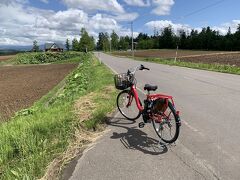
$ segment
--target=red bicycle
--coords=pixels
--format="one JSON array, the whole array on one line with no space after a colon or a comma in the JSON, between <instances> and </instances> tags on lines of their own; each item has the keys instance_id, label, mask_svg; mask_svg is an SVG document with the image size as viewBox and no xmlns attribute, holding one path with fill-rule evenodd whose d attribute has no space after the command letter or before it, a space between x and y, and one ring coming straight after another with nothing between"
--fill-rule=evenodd
<instances>
[{"instance_id":1,"label":"red bicycle","mask_svg":"<svg viewBox=\"0 0 240 180\"><path fill-rule=\"evenodd\" d=\"M179 113L180 112L176 110L173 98L172 96L160 94L150 94L150 91L156 91L158 87L153 85L145 84L144 89L148 92L144 101L144 107L139 98L138 93L136 87L137 82L135 76L136 70L151 70L141 65L136 67L131 70L129 70L125 73L115 75L114 79L116 88L123 91L118 94L117 99L117 106L120 112L123 116L129 120L137 120L142 114L143 122L139 122L139 127L143 128L146 123L152 122L154 129L157 134L164 142L168 143L172 143L176 141L179 135L181 123ZM135 99L135 103L133 102Z\"/></svg>"}]
</instances>

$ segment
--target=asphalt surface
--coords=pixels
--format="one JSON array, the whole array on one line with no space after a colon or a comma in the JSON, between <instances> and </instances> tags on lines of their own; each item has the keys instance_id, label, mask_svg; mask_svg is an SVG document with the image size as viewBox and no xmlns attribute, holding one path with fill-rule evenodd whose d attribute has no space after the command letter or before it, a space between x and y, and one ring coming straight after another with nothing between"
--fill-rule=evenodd
<instances>
[{"instance_id":1,"label":"asphalt surface","mask_svg":"<svg viewBox=\"0 0 240 180\"><path fill-rule=\"evenodd\" d=\"M138 129L138 123L142 121L141 117L135 122L127 121L118 113L110 120L107 133L96 142L92 147L85 151L82 157L76 161L71 171L67 173L70 180L110 180L114 179L131 180L139 180L143 179L158 180L162 179L166 180L185 179L217 179L236 180L240 179L240 76L206 71L150 63L130 60L126 58L120 58L111 56L101 53L94 54L103 62L112 69L117 72L126 72L128 68L143 64L151 69L151 71L140 71L136 74L139 89L143 89L144 84L147 83L158 85L158 92L172 95L175 99L177 108L181 113L182 125L179 138L175 144L171 145L166 145L160 142L150 123L142 129ZM144 97L142 91L139 91L141 101Z\"/></svg>"}]
</instances>

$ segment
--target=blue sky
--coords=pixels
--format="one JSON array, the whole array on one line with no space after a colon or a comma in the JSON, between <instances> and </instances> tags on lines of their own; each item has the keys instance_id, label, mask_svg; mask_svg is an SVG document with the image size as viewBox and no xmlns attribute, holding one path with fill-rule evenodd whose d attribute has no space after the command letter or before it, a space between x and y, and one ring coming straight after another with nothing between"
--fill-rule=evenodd
<instances>
[{"instance_id":1,"label":"blue sky","mask_svg":"<svg viewBox=\"0 0 240 180\"><path fill-rule=\"evenodd\" d=\"M64 42L67 38L72 39L75 37L80 38L79 30L83 27L87 29L89 34L97 38L99 32L110 32L114 30L121 36L127 35L131 34L130 26L129 22L134 21L134 36L137 36L139 32L143 32L152 34L154 28L160 31L163 27L171 25L176 33L179 29L184 29L188 32L193 28L199 30L203 27L209 26L223 34L227 33L228 27L231 27L233 33L236 29L237 25L240 24L240 14L238 8L240 5L240 0L214 0L210 1L206 0L197 1L191 0L0 0L0 45L31 45L33 40L37 40L40 44L51 41L59 41Z\"/></svg>"}]
</instances>

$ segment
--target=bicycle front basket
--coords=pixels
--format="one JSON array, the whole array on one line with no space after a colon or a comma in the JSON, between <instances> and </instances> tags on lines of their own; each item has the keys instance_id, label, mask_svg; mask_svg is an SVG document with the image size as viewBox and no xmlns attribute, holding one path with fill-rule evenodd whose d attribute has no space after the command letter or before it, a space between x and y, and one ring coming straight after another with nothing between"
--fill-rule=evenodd
<instances>
[{"instance_id":1,"label":"bicycle front basket","mask_svg":"<svg viewBox=\"0 0 240 180\"><path fill-rule=\"evenodd\" d=\"M130 80L129 76L125 73L121 73L123 74L118 74L114 76L115 86L117 89L122 90L126 89L130 87L132 83Z\"/></svg>"}]
</instances>

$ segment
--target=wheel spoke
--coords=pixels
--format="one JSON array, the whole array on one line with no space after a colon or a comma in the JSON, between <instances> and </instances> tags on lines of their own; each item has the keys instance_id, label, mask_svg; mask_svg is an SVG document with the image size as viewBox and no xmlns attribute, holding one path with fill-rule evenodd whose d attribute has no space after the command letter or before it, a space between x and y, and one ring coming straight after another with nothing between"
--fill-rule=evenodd
<instances>
[{"instance_id":1,"label":"wheel spoke","mask_svg":"<svg viewBox=\"0 0 240 180\"><path fill-rule=\"evenodd\" d=\"M117 101L117 105L120 112L123 116L130 120L132 120L137 119L140 115L139 111L136 105L137 104L132 101L134 101L134 97L129 90L125 90L127 91L122 91L118 96Z\"/></svg>"},{"instance_id":2,"label":"wheel spoke","mask_svg":"<svg viewBox=\"0 0 240 180\"><path fill-rule=\"evenodd\" d=\"M179 133L175 117L176 117L175 112L172 106L170 105L166 110L165 112L161 114L162 118L162 122L160 123L156 123L158 122L153 121L153 126L158 136L164 141L168 143L171 143L175 141L178 135L177 133ZM159 112L158 115L160 115Z\"/></svg>"}]
</instances>

